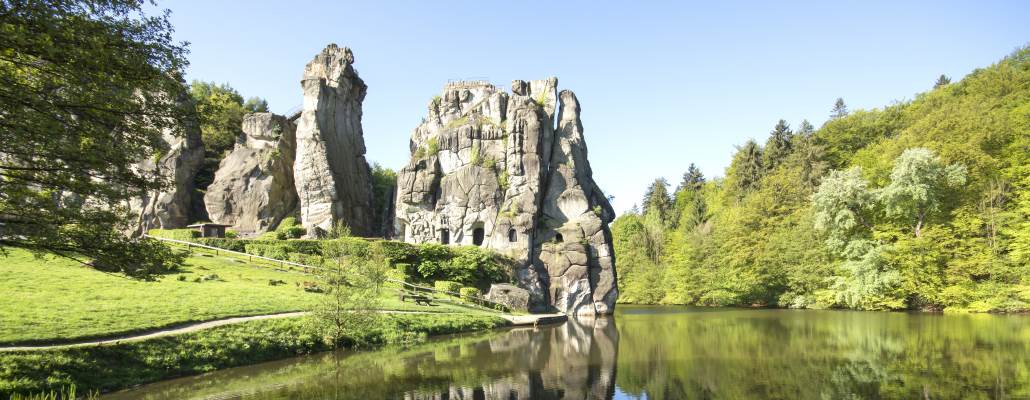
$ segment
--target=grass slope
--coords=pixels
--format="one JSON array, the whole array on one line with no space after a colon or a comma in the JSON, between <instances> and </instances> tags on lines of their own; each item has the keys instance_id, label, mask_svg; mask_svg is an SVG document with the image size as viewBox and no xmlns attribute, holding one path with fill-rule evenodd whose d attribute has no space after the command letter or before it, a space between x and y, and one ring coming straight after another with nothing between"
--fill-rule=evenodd
<instances>
[{"instance_id":1,"label":"grass slope","mask_svg":"<svg viewBox=\"0 0 1030 400\"><path fill-rule=\"evenodd\" d=\"M39 258L21 249L7 249L7 257L0 256L0 291L4 299L0 306L0 345L69 342L88 338L103 337L151 330L185 323L230 317L277 313L309 309L318 299L319 295L305 292L300 288L300 283L314 279L304 274L254 266L238 259L195 252L180 273L165 275L151 282L128 279L122 276L102 273L83 267L72 261L53 257ZM387 290L382 302L383 309L395 310L449 312L472 312L468 308L446 305L427 307L401 302ZM287 283L275 286L269 284L269 280L280 280ZM202 280L216 274L218 279Z\"/></svg>"}]
</instances>

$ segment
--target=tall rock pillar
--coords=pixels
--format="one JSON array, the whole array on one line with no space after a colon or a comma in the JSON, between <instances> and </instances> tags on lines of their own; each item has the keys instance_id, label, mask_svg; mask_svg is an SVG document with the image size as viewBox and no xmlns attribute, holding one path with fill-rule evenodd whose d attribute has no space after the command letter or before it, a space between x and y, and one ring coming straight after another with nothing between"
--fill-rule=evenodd
<instances>
[{"instance_id":1,"label":"tall rock pillar","mask_svg":"<svg viewBox=\"0 0 1030 400\"><path fill-rule=\"evenodd\" d=\"M297 122L296 134L297 148L294 175L299 202L300 219L310 234L329 231L339 221L346 223L355 235L370 235L374 229L373 224L371 175L366 159L361 122L363 101L367 87L352 66L354 59L351 49L331 44L306 65L302 81L303 95L303 111Z\"/></svg>"}]
</instances>

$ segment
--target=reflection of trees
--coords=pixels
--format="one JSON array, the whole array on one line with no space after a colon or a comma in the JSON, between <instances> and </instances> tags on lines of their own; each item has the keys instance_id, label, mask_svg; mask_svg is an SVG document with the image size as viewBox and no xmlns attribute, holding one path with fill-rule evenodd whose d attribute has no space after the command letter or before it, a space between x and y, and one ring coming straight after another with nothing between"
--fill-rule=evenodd
<instances>
[{"instance_id":1,"label":"reflection of trees","mask_svg":"<svg viewBox=\"0 0 1030 400\"><path fill-rule=\"evenodd\" d=\"M245 394L245 398L264 399L365 399L388 398L421 399L610 399L614 393L615 372L618 338L613 319L602 318L594 320L571 321L565 324L537 329L519 329L483 335L461 337L435 342L409 349L390 349L365 353L330 353L288 361L216 372L210 375L169 382L132 398L171 399L212 396L222 398Z\"/></svg>"},{"instance_id":2,"label":"reflection of trees","mask_svg":"<svg viewBox=\"0 0 1030 400\"><path fill-rule=\"evenodd\" d=\"M1026 317L918 315L891 313L767 310L737 310L731 311L647 315L623 314L617 318L620 334L617 384L621 389L631 394L652 399L730 398L924 398L987 398L1028 396L1030 389L1030 324Z\"/></svg>"},{"instance_id":3,"label":"reflection of trees","mask_svg":"<svg viewBox=\"0 0 1030 400\"><path fill-rule=\"evenodd\" d=\"M922 398L1030 398L1030 321L1027 317L914 315L897 313L724 309L673 314L620 314L614 319L583 320L539 329L521 329L447 339L408 349L387 349L373 352L327 354L231 370L165 383L139 398L153 399L226 398L243 393L255 399L363 399L370 398L437 399L611 399L617 387L628 394L653 400L766 398L813 399Z\"/></svg>"}]
</instances>

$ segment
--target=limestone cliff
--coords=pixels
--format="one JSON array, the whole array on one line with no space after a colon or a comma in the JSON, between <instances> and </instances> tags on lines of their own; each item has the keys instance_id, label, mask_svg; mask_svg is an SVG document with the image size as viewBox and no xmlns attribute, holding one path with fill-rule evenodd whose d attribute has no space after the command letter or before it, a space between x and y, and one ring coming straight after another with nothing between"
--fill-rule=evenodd
<instances>
[{"instance_id":1,"label":"limestone cliff","mask_svg":"<svg viewBox=\"0 0 1030 400\"><path fill-rule=\"evenodd\" d=\"M163 133L163 138L166 149L154 158L141 161L135 166L145 173L154 175L165 181L168 186L163 190L147 193L142 197L131 199L128 203L128 208L135 218L130 227L128 233L135 236L146 232L151 229L160 229L183 228L195 218L192 212L194 208L192 203L195 186L194 180L203 160L204 152L199 123L195 117L195 105L187 94L178 100L178 106L186 108L187 114L193 116L185 120L180 134L173 134L169 130Z\"/></svg>"},{"instance_id":2,"label":"limestone cliff","mask_svg":"<svg viewBox=\"0 0 1030 400\"><path fill-rule=\"evenodd\" d=\"M410 147L412 159L398 174L395 231L399 238L414 243L435 242L489 247L517 259L521 266L515 273L520 285L530 290L532 304L540 308L551 306L575 316L612 313L617 294L609 224L615 216L611 206L591 177L578 100L570 90L556 94L557 78L534 81L513 81L511 95L486 82L449 82L441 95L431 100L427 118L413 131Z\"/></svg>"},{"instance_id":3,"label":"limestone cliff","mask_svg":"<svg viewBox=\"0 0 1030 400\"><path fill-rule=\"evenodd\" d=\"M361 123L363 102L367 87L352 66L354 58L350 49L330 44L307 65L303 75L303 110L296 124L297 157L294 167L294 179L299 198L301 221L311 234L328 231L339 221L346 222L355 235L370 235L373 230L372 194L371 175L365 157L365 148Z\"/></svg>"},{"instance_id":4,"label":"limestone cliff","mask_svg":"<svg viewBox=\"0 0 1030 400\"><path fill-rule=\"evenodd\" d=\"M299 202L294 183L294 166L296 150L295 126L284 117L270 113L254 113L245 116L242 125L244 135L239 138L233 151L221 161L213 182L207 189L204 199L210 220L229 225L242 234L249 235L274 229L284 217L294 214Z\"/></svg>"}]
</instances>

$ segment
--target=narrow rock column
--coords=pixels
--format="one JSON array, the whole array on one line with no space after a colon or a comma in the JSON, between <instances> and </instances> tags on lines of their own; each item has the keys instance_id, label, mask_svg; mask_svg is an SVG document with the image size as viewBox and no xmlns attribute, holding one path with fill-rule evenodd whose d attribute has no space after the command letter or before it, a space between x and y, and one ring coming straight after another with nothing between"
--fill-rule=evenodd
<instances>
[{"instance_id":1,"label":"narrow rock column","mask_svg":"<svg viewBox=\"0 0 1030 400\"><path fill-rule=\"evenodd\" d=\"M302 114L297 121L297 157L294 167L294 177L300 203L300 218L310 234L314 235L331 230L340 220L347 224L355 235L370 235L374 229L373 225L371 173L364 156L366 151L361 123L363 102L367 87L352 66L354 59L351 49L330 44L305 67L302 83L304 97Z\"/></svg>"}]
</instances>

